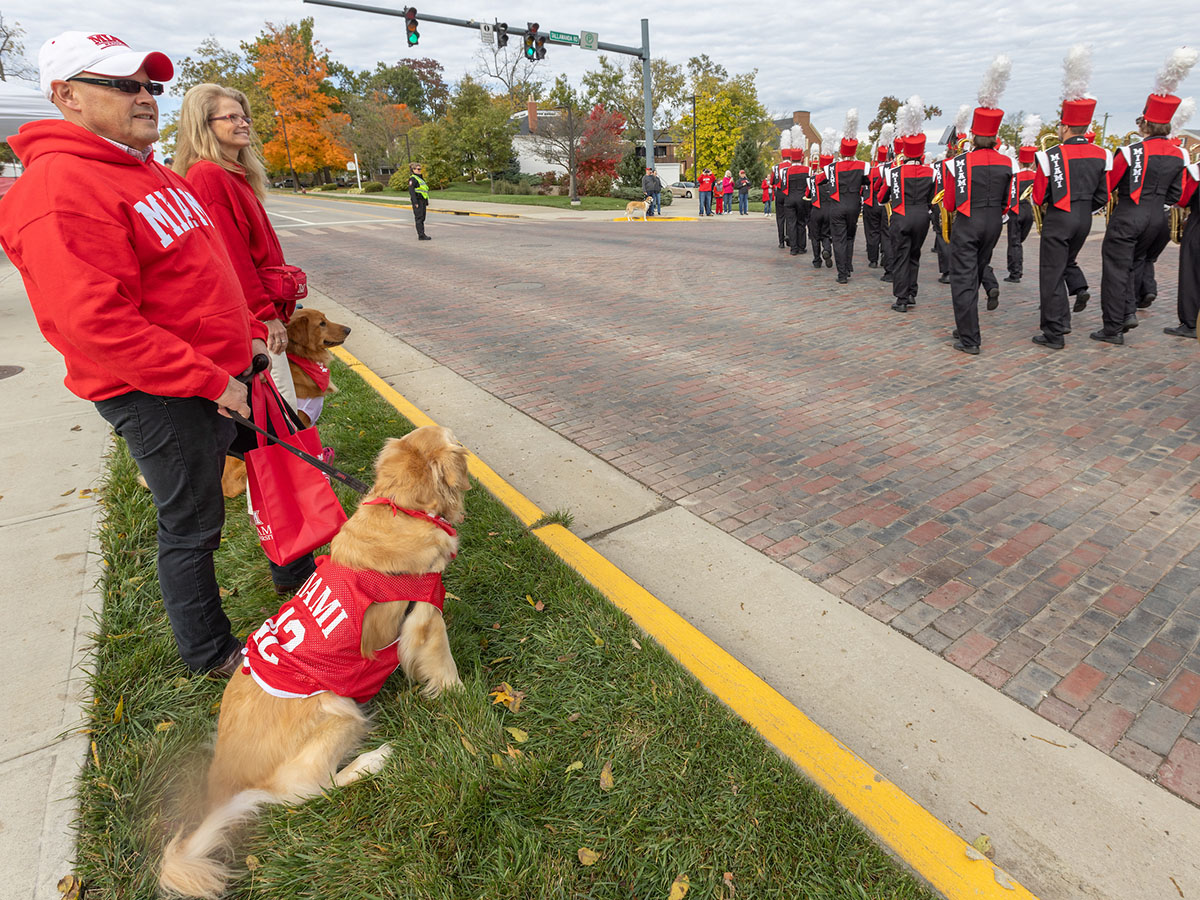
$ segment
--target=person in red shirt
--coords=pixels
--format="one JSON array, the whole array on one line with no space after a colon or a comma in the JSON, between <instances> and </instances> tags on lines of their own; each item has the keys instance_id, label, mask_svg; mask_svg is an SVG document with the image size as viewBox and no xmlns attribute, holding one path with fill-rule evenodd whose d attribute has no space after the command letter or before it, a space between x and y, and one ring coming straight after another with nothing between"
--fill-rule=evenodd
<instances>
[{"instance_id":1,"label":"person in red shirt","mask_svg":"<svg viewBox=\"0 0 1200 900\"><path fill-rule=\"evenodd\" d=\"M158 516L158 580L181 659L194 671L233 674L241 649L222 608L212 557L221 539L225 507L220 484L222 459L236 432L228 411L249 415L246 386L235 377L249 368L253 352L264 352L265 327L251 318L242 290L211 216L186 181L153 160L152 144L159 138L157 97L173 74L173 64L162 52L136 52L114 35L66 32L45 42L39 54L41 89L64 117L27 124L8 142L26 170L0 202L0 244L20 272L42 334L65 357L67 389L93 403L127 445L154 498Z\"/></svg>"},{"instance_id":2,"label":"person in red shirt","mask_svg":"<svg viewBox=\"0 0 1200 900\"><path fill-rule=\"evenodd\" d=\"M248 100L242 92L214 84L200 84L187 91L182 103L173 169L190 183L207 208L223 240L252 314L266 326L271 376L281 395L296 410L298 402L287 356L288 335L286 325L295 309L296 298L274 295L259 271L285 264L280 242L261 201L266 196L267 174L253 131ZM316 566L310 553L284 566L269 562L276 593L289 594L305 582Z\"/></svg>"},{"instance_id":3,"label":"person in red shirt","mask_svg":"<svg viewBox=\"0 0 1200 900\"><path fill-rule=\"evenodd\" d=\"M764 206L763 216L770 216L772 211L771 207L773 196L773 191L770 181L770 176L763 178L761 185L762 195L761 199Z\"/></svg>"},{"instance_id":4,"label":"person in red shirt","mask_svg":"<svg viewBox=\"0 0 1200 900\"><path fill-rule=\"evenodd\" d=\"M699 215L712 217L713 213L713 192L716 179L710 169L705 167L697 181L699 201Z\"/></svg>"}]
</instances>

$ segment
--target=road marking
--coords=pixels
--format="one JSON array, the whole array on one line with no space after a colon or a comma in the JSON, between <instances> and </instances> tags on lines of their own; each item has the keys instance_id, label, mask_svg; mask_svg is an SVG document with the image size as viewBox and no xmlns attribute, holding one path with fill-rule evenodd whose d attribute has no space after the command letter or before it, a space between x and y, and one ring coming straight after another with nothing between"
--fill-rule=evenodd
<instances>
[{"instance_id":1,"label":"road marking","mask_svg":"<svg viewBox=\"0 0 1200 900\"><path fill-rule=\"evenodd\" d=\"M277 212L267 212L270 217L272 215L293 220L304 225L310 225L315 224L304 219ZM288 226L277 226L280 227L290 227Z\"/></svg>"},{"instance_id":2,"label":"road marking","mask_svg":"<svg viewBox=\"0 0 1200 900\"><path fill-rule=\"evenodd\" d=\"M303 228L307 226L329 227L340 226L352 226L365 225L374 223L383 224L391 224L403 221L404 220L378 219L379 218L364 222L357 220L349 220L326 222L304 222L303 224L285 225L279 225L275 226L275 230Z\"/></svg>"},{"instance_id":3,"label":"road marking","mask_svg":"<svg viewBox=\"0 0 1200 900\"><path fill-rule=\"evenodd\" d=\"M727 652L562 525L553 524L534 529L533 534L674 656L707 688L798 767L811 780L826 791L877 838L949 900L1036 900L1035 896L989 859L968 857L970 845L786 699ZM527 526L543 518L543 511L468 450L469 472ZM340 346L331 351L415 426L438 424Z\"/></svg>"}]
</instances>

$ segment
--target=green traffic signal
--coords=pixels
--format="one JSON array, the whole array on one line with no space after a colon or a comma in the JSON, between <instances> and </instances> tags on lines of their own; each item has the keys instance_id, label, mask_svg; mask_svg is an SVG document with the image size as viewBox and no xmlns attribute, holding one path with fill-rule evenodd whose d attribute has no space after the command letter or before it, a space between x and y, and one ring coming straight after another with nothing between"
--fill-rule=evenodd
<instances>
[{"instance_id":1,"label":"green traffic signal","mask_svg":"<svg viewBox=\"0 0 1200 900\"><path fill-rule=\"evenodd\" d=\"M403 11L406 22L407 40L408 46L412 47L418 45L420 36L418 31L417 12L416 8L407 8Z\"/></svg>"}]
</instances>

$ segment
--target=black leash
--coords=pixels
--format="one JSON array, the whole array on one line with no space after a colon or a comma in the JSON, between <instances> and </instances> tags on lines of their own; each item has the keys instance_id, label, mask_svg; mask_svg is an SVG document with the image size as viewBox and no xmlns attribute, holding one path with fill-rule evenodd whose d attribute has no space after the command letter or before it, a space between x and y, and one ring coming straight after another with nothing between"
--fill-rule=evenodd
<instances>
[{"instance_id":1,"label":"black leash","mask_svg":"<svg viewBox=\"0 0 1200 900\"><path fill-rule=\"evenodd\" d=\"M361 480L306 452L283 441L236 412L229 410L230 417L240 425L261 435L319 470L331 478L360 494L365 494L370 490L370 486ZM249 386L253 378L270 367L270 360L265 354L259 354L254 357L250 368L236 379Z\"/></svg>"}]
</instances>

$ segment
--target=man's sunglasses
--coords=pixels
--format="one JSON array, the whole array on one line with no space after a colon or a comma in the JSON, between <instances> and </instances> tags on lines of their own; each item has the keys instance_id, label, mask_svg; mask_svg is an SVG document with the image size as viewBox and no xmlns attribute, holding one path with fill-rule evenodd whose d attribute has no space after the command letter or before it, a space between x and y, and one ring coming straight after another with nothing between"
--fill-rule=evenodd
<instances>
[{"instance_id":1,"label":"man's sunglasses","mask_svg":"<svg viewBox=\"0 0 1200 900\"><path fill-rule=\"evenodd\" d=\"M151 95L155 97L164 93L164 84L156 82L143 82L131 79L118 79L83 77L76 76L65 80L74 81L114 88L124 93L137 95L143 88Z\"/></svg>"}]
</instances>

